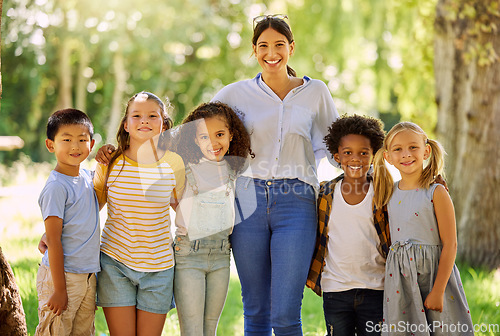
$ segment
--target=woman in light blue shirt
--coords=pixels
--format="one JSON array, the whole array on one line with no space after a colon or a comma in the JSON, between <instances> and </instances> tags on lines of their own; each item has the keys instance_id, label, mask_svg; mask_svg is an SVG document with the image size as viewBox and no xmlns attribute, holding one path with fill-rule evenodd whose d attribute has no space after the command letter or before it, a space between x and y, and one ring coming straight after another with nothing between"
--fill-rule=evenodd
<instances>
[{"instance_id":1,"label":"woman in light blue shirt","mask_svg":"<svg viewBox=\"0 0 500 336\"><path fill-rule=\"evenodd\" d=\"M292 32L283 15L268 15L254 18L253 51L263 71L254 78L230 84L217 93L212 101L220 101L244 113L245 117L244 123L251 136L252 145L255 155L248 168L237 181L236 192L236 223L231 240L236 265L241 283L245 323L245 335L271 335L273 330L276 335L302 335L300 312L303 294L314 247L317 222L316 212L317 164L327 153L323 139L331 123L339 117L327 86L321 81L307 77L299 78L287 63L295 48Z\"/></svg>"}]
</instances>

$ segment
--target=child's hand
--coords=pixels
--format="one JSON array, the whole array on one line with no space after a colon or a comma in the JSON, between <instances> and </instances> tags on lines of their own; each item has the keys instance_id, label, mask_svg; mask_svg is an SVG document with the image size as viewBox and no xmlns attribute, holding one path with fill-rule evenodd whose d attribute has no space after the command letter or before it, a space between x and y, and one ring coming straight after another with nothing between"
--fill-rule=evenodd
<instances>
[{"instance_id":1,"label":"child's hand","mask_svg":"<svg viewBox=\"0 0 500 336\"><path fill-rule=\"evenodd\" d=\"M442 185L443 185L446 190L446 191L450 192L449 191L446 181L441 175L439 175L435 178L434 183L438 183Z\"/></svg>"},{"instance_id":2,"label":"child's hand","mask_svg":"<svg viewBox=\"0 0 500 336\"><path fill-rule=\"evenodd\" d=\"M68 301L67 293L64 289L64 291L55 291L53 295L52 295L47 303L47 307L52 310L53 313L58 316L62 314L63 311L67 309L67 305Z\"/></svg>"},{"instance_id":3,"label":"child's hand","mask_svg":"<svg viewBox=\"0 0 500 336\"><path fill-rule=\"evenodd\" d=\"M47 240L46 233L44 233L41 238L38 245L38 249L42 255L43 255L48 248L47 244Z\"/></svg>"},{"instance_id":4,"label":"child's hand","mask_svg":"<svg viewBox=\"0 0 500 336\"><path fill-rule=\"evenodd\" d=\"M441 293L436 293L435 291L431 290L424 303L424 305L427 309L442 312L443 308L443 296L445 296Z\"/></svg>"},{"instance_id":5,"label":"child's hand","mask_svg":"<svg viewBox=\"0 0 500 336\"><path fill-rule=\"evenodd\" d=\"M95 158L97 162L107 166L109 163L111 159L111 154L115 151L115 147L111 144L107 144L100 147L97 153Z\"/></svg>"}]
</instances>

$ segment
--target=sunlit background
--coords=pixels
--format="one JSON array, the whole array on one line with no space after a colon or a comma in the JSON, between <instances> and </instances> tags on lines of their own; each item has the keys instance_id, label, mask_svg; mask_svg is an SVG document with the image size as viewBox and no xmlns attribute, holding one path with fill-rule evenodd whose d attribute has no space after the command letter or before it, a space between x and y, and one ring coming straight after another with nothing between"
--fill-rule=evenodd
<instances>
[{"instance_id":1,"label":"sunlit background","mask_svg":"<svg viewBox=\"0 0 500 336\"><path fill-rule=\"evenodd\" d=\"M340 113L371 115L383 119L387 130L400 120L411 120L422 126L429 135L433 134L437 118L433 66L433 28L436 0L291 0L269 1L231 0L152 0L144 2L128 0L4 0L1 30L1 69L3 89L0 113L0 135L19 136L25 143L21 149L0 152L0 244L14 270L23 299L30 335L37 324L35 278L40 256L36 250L38 238L44 229L37 203L38 194L54 164L54 157L44 148L45 126L49 114L61 108L75 107L89 113L96 131L97 146L114 141L117 126L129 97L142 90L150 91L172 104L172 116L177 124L199 103L209 101L223 86L236 81L253 77L261 70L251 53L252 18L261 14L286 13L296 41L296 50L289 63L299 75L323 80L328 86ZM500 322L500 278L469 268L463 274L474 322ZM242 335L243 324L238 279L232 279L228 298L219 329L221 335ZM321 301L307 290L303 309L305 335L325 335ZM179 334L175 311L168 316L164 335ZM320 179L329 179L339 173L323 162L319 170ZM98 334L107 334L107 329L100 309L96 319ZM92 168L96 161L90 160L83 165Z\"/></svg>"},{"instance_id":2,"label":"sunlit background","mask_svg":"<svg viewBox=\"0 0 500 336\"><path fill-rule=\"evenodd\" d=\"M178 123L196 105L210 100L219 89L234 81L254 77L260 69L251 52L252 18L263 13L284 13L288 15L296 43L296 52L289 63L301 77L305 75L325 81L330 89L340 113L359 113L380 117L388 128L401 119L411 119L432 132L436 119L432 65L432 29L435 1L319 0L269 1L227 0L217 1L199 0L175 1L153 0L144 3L128 0L85 1L67 0L4 0L2 26L2 61L3 95L1 112L0 135L19 135L25 142L24 149L0 153L0 157L5 163L15 161L22 151L34 161L44 161L53 159L44 148L44 125L49 115L56 109L73 106L89 113L98 134L97 140L112 142L126 100L140 90L150 91L172 103L174 120Z\"/></svg>"},{"instance_id":3,"label":"sunlit background","mask_svg":"<svg viewBox=\"0 0 500 336\"><path fill-rule=\"evenodd\" d=\"M36 242L44 229L37 203L38 195L54 163L54 157L44 148L45 126L49 114L60 108L75 107L88 113L94 123L97 147L106 142L113 142L119 120L129 97L142 90L150 91L172 104L172 116L177 124L199 103L209 101L224 85L254 76L261 70L251 52L252 18L261 14L280 13L288 15L296 43L296 51L289 64L301 75L323 80L329 87L339 112L365 114L381 118L389 128L401 119L413 119L432 132L436 118L432 66L432 24L436 1L364 0L309 0L256 2L247 0L152 0L145 2L126 0L4 0L1 31L2 82L3 86L0 114L0 135L19 136L24 142L24 148L0 152L0 244L13 268L22 295L30 334L37 324L34 280L40 256L36 250ZM219 329L223 335L240 335L242 331L242 315L238 280L232 280L228 301ZM305 333L317 335L325 334L319 298L306 294L303 312ZM178 335L175 313L168 318L164 335ZM320 179L333 178L338 172L323 162L319 170ZM99 334L108 332L100 309L96 320ZM92 159L83 165L91 168L96 164Z\"/></svg>"}]
</instances>

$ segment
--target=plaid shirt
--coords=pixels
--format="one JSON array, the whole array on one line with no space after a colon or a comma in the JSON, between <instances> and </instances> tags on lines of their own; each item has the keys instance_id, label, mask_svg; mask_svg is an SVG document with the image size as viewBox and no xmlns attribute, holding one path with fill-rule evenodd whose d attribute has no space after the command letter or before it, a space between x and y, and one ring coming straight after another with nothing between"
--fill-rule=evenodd
<instances>
[{"instance_id":1,"label":"plaid shirt","mask_svg":"<svg viewBox=\"0 0 500 336\"><path fill-rule=\"evenodd\" d=\"M333 180L328 182L321 182L318 200L318 227L316 237L316 244L310 268L306 286L310 288L318 295L322 296L321 285L321 276L325 263L325 259L327 251L328 237L328 232L327 228L333 201L333 194L336 183L343 179L343 174ZM374 219L374 225L380 240L380 244L378 247L379 253L386 259L391 244L387 208L385 205L382 209L376 209L374 205L373 209ZM371 175L367 177L371 181Z\"/></svg>"}]
</instances>

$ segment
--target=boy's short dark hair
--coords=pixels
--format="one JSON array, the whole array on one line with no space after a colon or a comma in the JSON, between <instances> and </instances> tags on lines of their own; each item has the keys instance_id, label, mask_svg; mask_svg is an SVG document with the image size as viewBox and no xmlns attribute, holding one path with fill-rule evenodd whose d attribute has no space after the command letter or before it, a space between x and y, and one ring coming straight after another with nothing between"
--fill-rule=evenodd
<instances>
[{"instance_id":1,"label":"boy's short dark hair","mask_svg":"<svg viewBox=\"0 0 500 336\"><path fill-rule=\"evenodd\" d=\"M364 136L368 138L374 154L382 147L385 135L382 122L378 119L370 117L355 115L349 116L345 114L332 123L328 130L328 134L324 137L324 141L328 149L332 156L337 153L342 138L347 135L352 134L356 134Z\"/></svg>"},{"instance_id":2,"label":"boy's short dark hair","mask_svg":"<svg viewBox=\"0 0 500 336\"><path fill-rule=\"evenodd\" d=\"M47 129L46 133L49 140L54 140L57 133L60 127L66 125L82 125L87 127L91 140L94 134L93 127L92 123L89 117L83 112L79 110L69 108L56 111L49 117L47 125Z\"/></svg>"}]
</instances>

